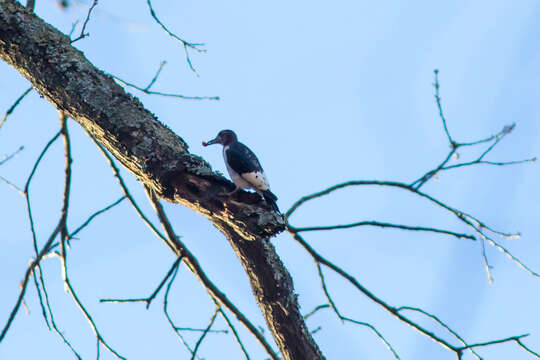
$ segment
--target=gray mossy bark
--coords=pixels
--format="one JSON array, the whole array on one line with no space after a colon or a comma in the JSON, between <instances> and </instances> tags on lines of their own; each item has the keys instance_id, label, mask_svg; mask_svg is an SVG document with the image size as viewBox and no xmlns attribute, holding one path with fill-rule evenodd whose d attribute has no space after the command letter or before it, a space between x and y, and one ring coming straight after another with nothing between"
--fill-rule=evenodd
<instances>
[{"instance_id":1,"label":"gray mossy bark","mask_svg":"<svg viewBox=\"0 0 540 360\"><path fill-rule=\"evenodd\" d=\"M189 153L187 143L165 126L134 97L125 92L115 81L91 64L83 53L73 47L69 38L13 0L0 0L0 57L30 81L37 91L59 110L69 115L104 146L133 174L144 184L149 185L162 199L187 206L206 217L225 234L245 269L257 300L275 340L285 359L320 359L324 358L306 327L301 314L291 278L269 241L270 237L284 230L284 221L280 215L272 211L258 195L245 192L238 192L230 196L224 195L234 187L227 179L213 172L209 164L200 157Z\"/></svg>"}]
</instances>

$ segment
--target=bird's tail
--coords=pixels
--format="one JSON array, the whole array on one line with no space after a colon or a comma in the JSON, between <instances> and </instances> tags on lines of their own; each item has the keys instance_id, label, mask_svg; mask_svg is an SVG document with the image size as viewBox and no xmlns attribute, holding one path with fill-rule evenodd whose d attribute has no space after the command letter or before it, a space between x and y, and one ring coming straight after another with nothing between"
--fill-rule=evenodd
<instances>
[{"instance_id":1,"label":"bird's tail","mask_svg":"<svg viewBox=\"0 0 540 360\"><path fill-rule=\"evenodd\" d=\"M273 194L270 190L263 190L262 193L267 204L272 207L272 209L279 213L280 213L279 209L276 202L277 200L277 196Z\"/></svg>"}]
</instances>

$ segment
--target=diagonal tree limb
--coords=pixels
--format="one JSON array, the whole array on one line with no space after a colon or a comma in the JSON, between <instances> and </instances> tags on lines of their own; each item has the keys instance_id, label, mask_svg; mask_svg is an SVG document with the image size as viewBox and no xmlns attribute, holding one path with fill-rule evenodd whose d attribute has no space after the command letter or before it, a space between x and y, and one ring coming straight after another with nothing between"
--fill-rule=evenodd
<instances>
[{"instance_id":1,"label":"diagonal tree limb","mask_svg":"<svg viewBox=\"0 0 540 360\"><path fill-rule=\"evenodd\" d=\"M162 225L166 232L168 237L165 242L177 256L181 257L188 268L197 276L199 280L204 286L215 301L217 305L221 304L234 314L237 318L259 342L265 349L272 359L276 360L278 357L273 350L264 337L249 320L206 275L195 256L190 252L176 234L161 205L155 194L150 188L146 187L147 194L151 203L155 210Z\"/></svg>"},{"instance_id":2,"label":"diagonal tree limb","mask_svg":"<svg viewBox=\"0 0 540 360\"><path fill-rule=\"evenodd\" d=\"M257 194L251 194L242 191L232 195L224 195L233 186L230 182L215 173L203 159L189 153L187 144L165 126L136 99L124 91L114 80L92 65L83 54L72 46L69 38L37 17L14 0L0 0L0 57L17 70L31 82L35 89L58 109L68 114L113 154L140 181L150 186L160 197L172 202L184 205L206 217L225 234L246 270L261 309L284 358L289 359L305 356L316 359L324 358L301 317L291 279L276 253L268 238L284 230L284 222L281 216L270 209Z\"/></svg>"},{"instance_id":3,"label":"diagonal tree limb","mask_svg":"<svg viewBox=\"0 0 540 360\"><path fill-rule=\"evenodd\" d=\"M189 207L216 223L221 221L232 227L243 239L250 240L271 236L284 230L284 223L279 215L270 211L258 195L241 192L229 196L225 195L232 186L229 181L213 172L210 166L203 159L188 152L188 146L183 140L162 124L136 99L124 91L114 80L92 65L81 52L72 47L67 37L29 12L13 0L0 0L0 57L19 71L35 85L36 90L55 106L65 112L93 136L142 182L152 187L160 197Z\"/></svg>"}]
</instances>

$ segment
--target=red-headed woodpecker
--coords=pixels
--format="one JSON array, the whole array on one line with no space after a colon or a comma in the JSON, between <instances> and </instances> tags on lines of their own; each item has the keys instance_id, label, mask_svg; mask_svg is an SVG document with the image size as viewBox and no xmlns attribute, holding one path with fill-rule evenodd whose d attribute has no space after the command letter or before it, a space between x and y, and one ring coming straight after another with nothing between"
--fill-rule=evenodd
<instances>
[{"instance_id":1,"label":"red-headed woodpecker","mask_svg":"<svg viewBox=\"0 0 540 360\"><path fill-rule=\"evenodd\" d=\"M223 154L226 166L230 176L236 186L235 190L229 194L231 194L237 191L239 188L244 189L251 188L264 197L265 201L276 211L279 212L276 202L277 198L270 190L269 184L262 168L255 154L246 146L237 140L236 134L230 130L223 130L218 133L216 138L207 142L203 142L202 145L206 146L214 144L219 144L223 145Z\"/></svg>"}]
</instances>

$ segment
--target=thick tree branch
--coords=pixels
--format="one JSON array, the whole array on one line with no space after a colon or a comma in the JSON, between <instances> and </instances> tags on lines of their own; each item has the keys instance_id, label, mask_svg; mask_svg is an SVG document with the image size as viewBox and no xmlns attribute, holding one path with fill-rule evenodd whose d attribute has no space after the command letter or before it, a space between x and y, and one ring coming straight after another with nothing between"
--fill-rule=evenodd
<instances>
[{"instance_id":1,"label":"thick tree branch","mask_svg":"<svg viewBox=\"0 0 540 360\"><path fill-rule=\"evenodd\" d=\"M184 141L156 119L138 100L125 92L114 80L92 65L78 50L71 46L69 38L41 20L13 0L0 0L0 57L15 68L32 83L38 92L60 110L65 112L93 136L142 182L151 186L159 196L173 202L185 205L207 217L214 222L223 221L233 228L244 240L255 240L262 237L266 238L284 230L284 224L279 214L271 212L258 195L240 191L230 196L224 194L234 187L227 179L214 173L208 163L201 158L188 152L188 146Z\"/></svg>"},{"instance_id":2,"label":"thick tree branch","mask_svg":"<svg viewBox=\"0 0 540 360\"><path fill-rule=\"evenodd\" d=\"M315 359L323 357L308 331L300 314L291 279L276 253L268 238L284 230L284 222L281 216L270 209L258 195L241 191L231 195L225 195L234 187L229 181L213 172L211 168L203 159L188 152L188 146L183 140L162 124L135 98L128 94L111 78L93 66L82 53L73 47L69 38L37 17L14 0L0 0L0 57L30 81L35 89L58 109L76 121L143 183L151 187L160 197L172 202L184 205L206 217L225 234L234 248L248 274L252 287L274 337L284 357L288 359L310 358Z\"/></svg>"}]
</instances>

